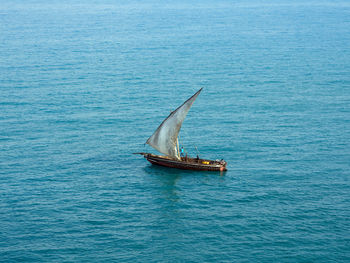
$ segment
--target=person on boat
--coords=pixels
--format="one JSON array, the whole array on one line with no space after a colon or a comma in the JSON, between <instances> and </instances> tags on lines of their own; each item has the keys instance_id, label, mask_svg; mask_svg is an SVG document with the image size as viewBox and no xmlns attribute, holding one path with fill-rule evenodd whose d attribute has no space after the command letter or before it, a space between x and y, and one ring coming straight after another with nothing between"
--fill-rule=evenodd
<instances>
[{"instance_id":1,"label":"person on boat","mask_svg":"<svg viewBox=\"0 0 350 263\"><path fill-rule=\"evenodd\" d=\"M180 149L180 156L183 157L184 157L184 150L182 146Z\"/></svg>"}]
</instances>

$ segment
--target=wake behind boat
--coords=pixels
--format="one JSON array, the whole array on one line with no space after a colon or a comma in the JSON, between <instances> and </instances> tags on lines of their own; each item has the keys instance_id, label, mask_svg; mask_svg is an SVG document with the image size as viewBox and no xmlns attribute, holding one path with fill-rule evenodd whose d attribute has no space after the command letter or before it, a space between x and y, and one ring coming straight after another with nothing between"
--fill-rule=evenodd
<instances>
[{"instance_id":1,"label":"wake behind boat","mask_svg":"<svg viewBox=\"0 0 350 263\"><path fill-rule=\"evenodd\" d=\"M226 162L223 160L216 160L200 159L197 154L197 158L192 158L188 156L184 156L179 147L178 136L182 123L195 100L203 89L201 89L197 92L174 111L164 120L153 134L146 142L155 149L166 155L164 156L147 153L134 153L143 155L151 164L174 168L192 170L219 171L226 171Z\"/></svg>"}]
</instances>

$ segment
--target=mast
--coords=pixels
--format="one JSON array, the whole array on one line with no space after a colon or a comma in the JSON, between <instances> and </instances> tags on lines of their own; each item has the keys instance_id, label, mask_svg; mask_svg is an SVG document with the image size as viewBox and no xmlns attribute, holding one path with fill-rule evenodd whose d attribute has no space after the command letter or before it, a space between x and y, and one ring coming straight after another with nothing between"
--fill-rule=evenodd
<instances>
[{"instance_id":1,"label":"mast","mask_svg":"<svg viewBox=\"0 0 350 263\"><path fill-rule=\"evenodd\" d=\"M181 159L180 153L179 142L178 137L177 140L177 149L178 159Z\"/></svg>"}]
</instances>

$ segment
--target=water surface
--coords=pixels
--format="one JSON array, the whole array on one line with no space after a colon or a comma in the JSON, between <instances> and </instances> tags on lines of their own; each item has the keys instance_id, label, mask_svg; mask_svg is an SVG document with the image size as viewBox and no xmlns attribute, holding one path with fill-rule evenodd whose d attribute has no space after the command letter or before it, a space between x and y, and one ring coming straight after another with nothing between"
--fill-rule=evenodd
<instances>
[{"instance_id":1,"label":"water surface","mask_svg":"<svg viewBox=\"0 0 350 263\"><path fill-rule=\"evenodd\" d=\"M314 1L290 3L286 1L190 2L177 3L152 1L137 3L106 1L5 1L0 6L0 260L6 262L226 262L350 262L349 190L350 146L350 6L347 1ZM166 116L201 87L203 91L195 102L182 127L180 142L190 154L195 155L197 146L202 158L226 159L229 169L226 173L194 172L153 167L133 152L154 151L143 144Z\"/></svg>"}]
</instances>

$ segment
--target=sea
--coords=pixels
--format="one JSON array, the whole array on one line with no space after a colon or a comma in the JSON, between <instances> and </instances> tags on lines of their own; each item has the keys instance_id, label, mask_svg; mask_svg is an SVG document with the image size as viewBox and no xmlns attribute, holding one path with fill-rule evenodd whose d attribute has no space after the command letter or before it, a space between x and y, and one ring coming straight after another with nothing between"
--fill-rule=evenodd
<instances>
[{"instance_id":1,"label":"sea","mask_svg":"<svg viewBox=\"0 0 350 263\"><path fill-rule=\"evenodd\" d=\"M350 1L313 0L189 1L151 0L140 1L88 0L0 0L0 262L328 262L350 262ZM179 140L188 155L227 162L228 172L203 172L172 169L153 166L135 152L158 152L145 143L165 118L200 88L204 88L182 124Z\"/></svg>"}]
</instances>

